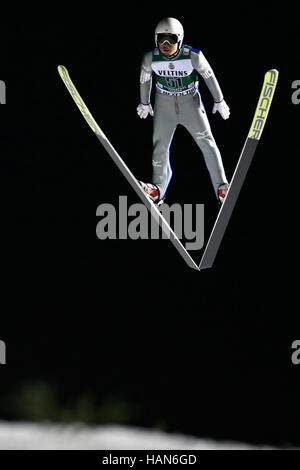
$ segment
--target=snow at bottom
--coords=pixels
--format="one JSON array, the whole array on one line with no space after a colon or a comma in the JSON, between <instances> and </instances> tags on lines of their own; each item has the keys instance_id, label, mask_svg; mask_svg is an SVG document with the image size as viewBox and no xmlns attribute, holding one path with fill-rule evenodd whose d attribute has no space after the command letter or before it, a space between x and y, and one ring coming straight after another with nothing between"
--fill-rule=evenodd
<instances>
[{"instance_id":1,"label":"snow at bottom","mask_svg":"<svg viewBox=\"0 0 300 470\"><path fill-rule=\"evenodd\" d=\"M136 428L128 426L112 425L97 426L93 427L82 425L67 425L41 424L22 422L6 422L0 421L0 450L7 450L107 450L119 449L123 450L127 449L131 450L148 449L154 450L161 449L219 450L226 449L231 450L250 449L266 449L272 447L262 446L256 446L244 443L225 441L221 442L210 439L202 439L186 435L166 433L161 431Z\"/></svg>"}]
</instances>

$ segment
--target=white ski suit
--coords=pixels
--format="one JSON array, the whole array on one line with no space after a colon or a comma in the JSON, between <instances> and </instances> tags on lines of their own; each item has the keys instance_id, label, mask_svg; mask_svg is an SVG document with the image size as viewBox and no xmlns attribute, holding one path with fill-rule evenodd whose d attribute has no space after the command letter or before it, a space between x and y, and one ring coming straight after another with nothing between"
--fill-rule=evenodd
<instances>
[{"instance_id":1,"label":"white ski suit","mask_svg":"<svg viewBox=\"0 0 300 470\"><path fill-rule=\"evenodd\" d=\"M153 171L152 183L156 184L160 191L160 197L164 196L172 176L169 155L169 151L173 135L178 124L183 125L193 137L203 154L216 196L218 197L218 186L228 183L225 173L220 153L213 136L203 103L198 88L198 79L200 74L208 87L215 102L221 102L223 97L220 87L210 66L202 52L189 46L183 45L174 58L165 57L157 48L146 53L142 61L140 77L140 95L142 104L150 104L153 72L155 78L156 90L154 112L153 145L153 155L152 159Z\"/></svg>"}]
</instances>

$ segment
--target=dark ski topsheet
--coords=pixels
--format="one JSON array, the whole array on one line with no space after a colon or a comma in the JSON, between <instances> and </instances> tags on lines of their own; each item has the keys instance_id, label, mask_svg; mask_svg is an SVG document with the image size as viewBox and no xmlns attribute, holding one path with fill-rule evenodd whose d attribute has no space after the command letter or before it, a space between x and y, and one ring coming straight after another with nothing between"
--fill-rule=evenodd
<instances>
[{"instance_id":1,"label":"dark ski topsheet","mask_svg":"<svg viewBox=\"0 0 300 470\"><path fill-rule=\"evenodd\" d=\"M223 237L225 232L242 186L252 160L259 140L248 138L246 142L234 174L226 197L219 212L204 252L200 262L199 269L203 269L210 268L213 264Z\"/></svg>"}]
</instances>

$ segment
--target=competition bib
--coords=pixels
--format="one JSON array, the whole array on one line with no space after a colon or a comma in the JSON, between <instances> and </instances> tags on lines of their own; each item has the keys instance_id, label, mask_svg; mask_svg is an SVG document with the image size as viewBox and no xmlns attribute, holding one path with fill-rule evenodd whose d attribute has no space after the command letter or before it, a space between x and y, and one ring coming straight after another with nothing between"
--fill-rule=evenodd
<instances>
[{"instance_id":1,"label":"competition bib","mask_svg":"<svg viewBox=\"0 0 300 470\"><path fill-rule=\"evenodd\" d=\"M193 93L198 87L198 75L191 62L190 55L192 47L183 45L177 57L172 60L161 54L158 48L154 49L152 56L152 68L155 75L156 88L159 93L173 95L183 95Z\"/></svg>"}]
</instances>

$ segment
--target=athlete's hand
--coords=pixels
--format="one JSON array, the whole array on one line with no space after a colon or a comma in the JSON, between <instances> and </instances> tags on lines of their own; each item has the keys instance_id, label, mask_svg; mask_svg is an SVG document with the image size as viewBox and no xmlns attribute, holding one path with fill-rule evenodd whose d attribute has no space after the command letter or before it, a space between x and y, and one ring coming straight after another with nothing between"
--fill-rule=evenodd
<instances>
[{"instance_id":1,"label":"athlete's hand","mask_svg":"<svg viewBox=\"0 0 300 470\"><path fill-rule=\"evenodd\" d=\"M222 101L218 103L214 103L213 109L212 112L214 114L218 111L224 120L228 119L230 114L230 110L228 106L225 101L226 100L222 100Z\"/></svg>"},{"instance_id":2,"label":"athlete's hand","mask_svg":"<svg viewBox=\"0 0 300 470\"><path fill-rule=\"evenodd\" d=\"M150 103L147 105L145 105L141 103L141 104L138 105L137 109L137 113L141 119L145 119L148 115L149 113L152 117L154 113L152 107Z\"/></svg>"}]
</instances>

